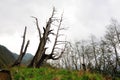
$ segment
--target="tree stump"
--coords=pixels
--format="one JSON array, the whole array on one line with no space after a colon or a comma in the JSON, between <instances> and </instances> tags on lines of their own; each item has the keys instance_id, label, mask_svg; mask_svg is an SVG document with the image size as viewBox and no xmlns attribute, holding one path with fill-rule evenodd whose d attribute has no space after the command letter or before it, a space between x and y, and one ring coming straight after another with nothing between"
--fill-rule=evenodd
<instances>
[{"instance_id":1,"label":"tree stump","mask_svg":"<svg viewBox=\"0 0 120 80\"><path fill-rule=\"evenodd\" d=\"M9 70L0 70L0 80L12 80L11 75Z\"/></svg>"}]
</instances>

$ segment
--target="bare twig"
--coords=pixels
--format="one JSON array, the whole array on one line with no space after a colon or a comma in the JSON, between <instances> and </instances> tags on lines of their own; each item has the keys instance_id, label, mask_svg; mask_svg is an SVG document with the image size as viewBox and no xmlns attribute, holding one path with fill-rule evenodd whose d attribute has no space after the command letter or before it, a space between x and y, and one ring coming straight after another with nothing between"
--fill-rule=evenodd
<instances>
[{"instance_id":1,"label":"bare twig","mask_svg":"<svg viewBox=\"0 0 120 80\"><path fill-rule=\"evenodd\" d=\"M41 31L39 27L38 19L36 17L32 16L30 16L36 20L36 24L38 31L40 39L41 41Z\"/></svg>"}]
</instances>

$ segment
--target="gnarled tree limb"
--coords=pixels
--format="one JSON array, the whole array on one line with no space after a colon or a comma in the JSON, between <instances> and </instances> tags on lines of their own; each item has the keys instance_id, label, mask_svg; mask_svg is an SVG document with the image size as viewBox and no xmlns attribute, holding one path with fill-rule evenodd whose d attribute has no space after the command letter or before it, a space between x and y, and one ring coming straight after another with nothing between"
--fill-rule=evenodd
<instances>
[{"instance_id":1,"label":"gnarled tree limb","mask_svg":"<svg viewBox=\"0 0 120 80\"><path fill-rule=\"evenodd\" d=\"M35 18L36 22L36 24L39 35L40 41L41 39L41 31L39 27L38 20L36 17L32 16L30 17Z\"/></svg>"}]
</instances>

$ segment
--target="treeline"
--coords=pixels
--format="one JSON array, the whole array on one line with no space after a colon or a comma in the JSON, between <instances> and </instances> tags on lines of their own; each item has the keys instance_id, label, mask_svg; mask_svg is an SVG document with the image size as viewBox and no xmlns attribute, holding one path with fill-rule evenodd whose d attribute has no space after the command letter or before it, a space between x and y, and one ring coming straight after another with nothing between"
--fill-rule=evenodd
<instances>
[{"instance_id":1,"label":"treeline","mask_svg":"<svg viewBox=\"0 0 120 80\"><path fill-rule=\"evenodd\" d=\"M66 48L63 55L61 56L63 57L55 62L53 62L54 66L60 67L68 69L75 69L77 70L82 69L87 70L85 69L90 69L92 71L97 71L108 74L113 75L113 76L118 74L119 77L120 65L120 26L116 19L112 19L110 24L107 27L105 35L102 38L98 39L93 35L88 39L90 40L81 40L73 43L69 42L68 43L66 46Z\"/></svg>"}]
</instances>

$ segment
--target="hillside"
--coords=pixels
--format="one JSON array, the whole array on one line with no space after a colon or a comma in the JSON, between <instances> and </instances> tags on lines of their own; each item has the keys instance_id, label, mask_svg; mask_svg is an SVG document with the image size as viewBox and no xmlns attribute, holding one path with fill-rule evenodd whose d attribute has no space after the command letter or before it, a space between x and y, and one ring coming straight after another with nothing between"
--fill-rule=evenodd
<instances>
[{"instance_id":1,"label":"hillside","mask_svg":"<svg viewBox=\"0 0 120 80\"><path fill-rule=\"evenodd\" d=\"M9 66L11 64L17 59L19 55L15 53L13 53L4 46L2 45L0 45L0 68L3 67ZM29 53L25 54L25 56L23 58L22 63L24 64L28 64L29 62L29 60L30 62L33 57L33 55Z\"/></svg>"},{"instance_id":2,"label":"hillside","mask_svg":"<svg viewBox=\"0 0 120 80\"><path fill-rule=\"evenodd\" d=\"M9 50L4 46L0 45L0 68L3 67L5 67L11 64L15 61L15 59L12 52Z\"/></svg>"}]
</instances>

